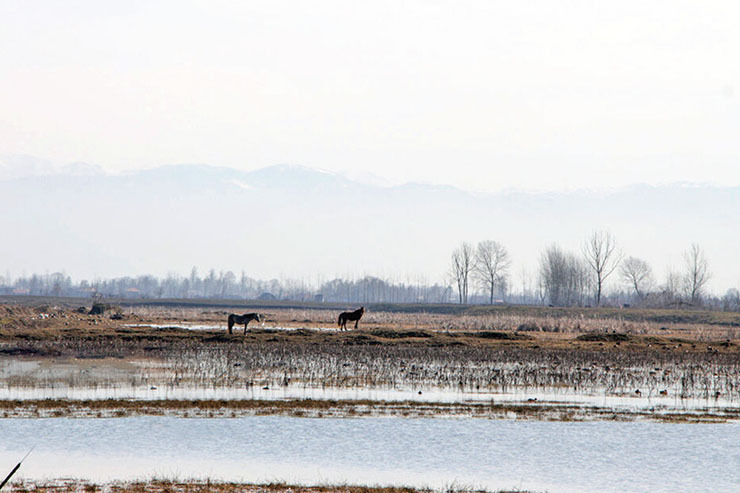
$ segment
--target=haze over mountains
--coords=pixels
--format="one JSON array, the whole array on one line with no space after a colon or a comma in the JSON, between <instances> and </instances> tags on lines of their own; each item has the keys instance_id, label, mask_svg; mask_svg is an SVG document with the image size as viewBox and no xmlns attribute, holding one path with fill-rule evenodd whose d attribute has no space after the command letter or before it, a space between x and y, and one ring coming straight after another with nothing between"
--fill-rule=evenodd
<instances>
[{"instance_id":1,"label":"haze over mountains","mask_svg":"<svg viewBox=\"0 0 740 493\"><path fill-rule=\"evenodd\" d=\"M523 267L533 278L541 251L553 243L578 252L585 237L597 228L612 231L625 254L643 258L651 264L660 283L668 269L683 270L682 252L695 242L705 249L713 275L709 290L721 294L728 288L740 286L740 229L740 187L672 185L657 186L639 185L607 191L548 192L509 191L490 193L474 193L447 186L420 184L384 186L374 179L360 180L297 165L279 165L251 171L204 165L174 165L123 174L108 174L99 166L77 163L60 168L28 156L5 156L0 159L0 229L4 240L0 242L1 273L13 275L64 271L76 279L146 274L189 273L191 268L242 271L255 278L287 277L314 282L338 276L351 277L371 274L398 280L441 282L446 278L451 251L462 241L498 240L508 247L513 258L512 288L519 289Z\"/></svg>"}]
</instances>

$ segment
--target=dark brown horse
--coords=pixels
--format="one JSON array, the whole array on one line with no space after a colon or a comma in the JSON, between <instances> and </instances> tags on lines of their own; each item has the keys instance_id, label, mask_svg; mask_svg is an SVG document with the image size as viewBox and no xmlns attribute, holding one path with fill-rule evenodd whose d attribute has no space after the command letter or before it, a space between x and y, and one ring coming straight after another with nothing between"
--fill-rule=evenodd
<instances>
[{"instance_id":1,"label":"dark brown horse","mask_svg":"<svg viewBox=\"0 0 740 493\"><path fill-rule=\"evenodd\" d=\"M249 313L242 315L230 314L228 317L228 333L232 335L232 327L236 324L244 324L244 333L246 336L247 327L250 321L255 320L260 323L262 317L257 313Z\"/></svg>"},{"instance_id":2,"label":"dark brown horse","mask_svg":"<svg viewBox=\"0 0 740 493\"><path fill-rule=\"evenodd\" d=\"M346 325L347 321L355 321L355 329L357 329L359 321L365 311L364 307L361 308L352 312L343 312L339 314L338 323L339 327L343 330L347 330Z\"/></svg>"}]
</instances>

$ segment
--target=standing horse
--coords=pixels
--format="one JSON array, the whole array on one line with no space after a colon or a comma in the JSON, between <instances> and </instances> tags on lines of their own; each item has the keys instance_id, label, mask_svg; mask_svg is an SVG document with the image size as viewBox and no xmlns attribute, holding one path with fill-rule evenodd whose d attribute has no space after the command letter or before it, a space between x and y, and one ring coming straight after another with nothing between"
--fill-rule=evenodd
<instances>
[{"instance_id":1,"label":"standing horse","mask_svg":"<svg viewBox=\"0 0 740 493\"><path fill-rule=\"evenodd\" d=\"M232 327L236 324L244 324L244 335L246 335L247 327L250 321L255 320L260 323L262 317L257 313L249 313L242 315L230 314L228 317L228 333L232 335Z\"/></svg>"},{"instance_id":2,"label":"standing horse","mask_svg":"<svg viewBox=\"0 0 740 493\"><path fill-rule=\"evenodd\" d=\"M347 321L355 321L355 329L357 329L359 321L365 311L364 307L361 308L352 312L343 312L339 314L338 323L339 327L343 330L347 330L346 325Z\"/></svg>"}]
</instances>

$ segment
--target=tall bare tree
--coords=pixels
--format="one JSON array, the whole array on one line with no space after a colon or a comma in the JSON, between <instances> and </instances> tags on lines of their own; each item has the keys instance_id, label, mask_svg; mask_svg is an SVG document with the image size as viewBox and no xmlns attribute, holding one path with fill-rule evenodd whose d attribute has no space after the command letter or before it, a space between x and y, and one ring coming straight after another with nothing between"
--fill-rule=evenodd
<instances>
[{"instance_id":1,"label":"tall bare tree","mask_svg":"<svg viewBox=\"0 0 740 493\"><path fill-rule=\"evenodd\" d=\"M458 248L454 250L451 258L452 262L450 275L453 281L457 285L460 304L467 304L468 298L469 280L474 267L474 248L468 243L464 242Z\"/></svg>"},{"instance_id":2,"label":"tall bare tree","mask_svg":"<svg viewBox=\"0 0 740 493\"><path fill-rule=\"evenodd\" d=\"M540 262L538 285L540 299L544 304L545 298L552 304L558 306L582 305L591 285L589 277L589 267L583 259L569 252L565 252L556 245L552 245L541 254Z\"/></svg>"},{"instance_id":3,"label":"tall bare tree","mask_svg":"<svg viewBox=\"0 0 740 493\"><path fill-rule=\"evenodd\" d=\"M496 287L502 288L506 284L505 282L511 262L507 249L501 244L495 241L486 240L479 243L475 251L474 276L489 293L489 303L493 304Z\"/></svg>"},{"instance_id":4,"label":"tall bare tree","mask_svg":"<svg viewBox=\"0 0 740 493\"><path fill-rule=\"evenodd\" d=\"M666 275L665 283L661 286L662 296L661 303L665 306L669 306L674 304L680 300L681 292L681 286L683 282L683 275L677 271L672 269L669 269Z\"/></svg>"},{"instance_id":5,"label":"tall bare tree","mask_svg":"<svg viewBox=\"0 0 740 493\"><path fill-rule=\"evenodd\" d=\"M704 253L698 244L693 243L690 248L684 254L685 266L686 270L683 278L684 292L693 304L700 301L703 295L704 287L707 282L711 278L711 274L708 269L708 262Z\"/></svg>"},{"instance_id":6,"label":"tall bare tree","mask_svg":"<svg viewBox=\"0 0 740 493\"><path fill-rule=\"evenodd\" d=\"M654 280L652 270L649 264L643 260L632 256L623 260L621 264L620 271L621 276L624 281L631 286L638 299L643 299L654 284Z\"/></svg>"},{"instance_id":7,"label":"tall bare tree","mask_svg":"<svg viewBox=\"0 0 740 493\"><path fill-rule=\"evenodd\" d=\"M582 248L583 254L594 275L595 305L599 307L602 295L604 282L614 271L618 266L623 255L618 251L614 237L609 232L601 231L596 231L585 241Z\"/></svg>"},{"instance_id":8,"label":"tall bare tree","mask_svg":"<svg viewBox=\"0 0 740 493\"><path fill-rule=\"evenodd\" d=\"M521 290L520 303L524 304L531 289L528 287L531 283L530 277L528 272L525 266L522 266L520 272L519 277L521 284Z\"/></svg>"}]
</instances>

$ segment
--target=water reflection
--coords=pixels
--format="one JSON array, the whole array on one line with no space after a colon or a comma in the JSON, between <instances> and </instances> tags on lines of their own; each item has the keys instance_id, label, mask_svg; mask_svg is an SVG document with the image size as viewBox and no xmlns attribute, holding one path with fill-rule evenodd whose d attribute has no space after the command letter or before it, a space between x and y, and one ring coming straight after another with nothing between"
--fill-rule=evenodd
<instances>
[{"instance_id":1,"label":"water reflection","mask_svg":"<svg viewBox=\"0 0 740 493\"><path fill-rule=\"evenodd\" d=\"M656 410L671 411L714 411L733 410L737 408L733 401L726 399L703 398L682 399L676 396L619 396L603 394L577 394L567 389L513 389L508 392L474 392L422 387L397 388L361 387L346 388L324 387L314 387L299 385L264 387L257 386L241 387L202 387L187 385L134 386L120 385L88 387L70 387L62 385L53 387L12 387L0 388L0 399L9 400L65 399L78 400L128 399L141 400L236 400L240 399L273 400L303 399L348 401L365 400L396 402L407 401L423 403L507 403L567 405L576 405L618 410L625 412L640 412Z\"/></svg>"},{"instance_id":2,"label":"water reflection","mask_svg":"<svg viewBox=\"0 0 740 493\"><path fill-rule=\"evenodd\" d=\"M145 417L110 419L0 419L0 463L12 464L33 444L39 445L20 470L24 478L80 477L98 481L117 479L142 479L158 476L256 482L283 481L313 484L337 483L429 486L440 488L453 484L491 489L516 488L544 491L733 491L740 482L740 450L736 445L740 424L705 424L701 425L609 422L589 423L452 419L411 419L389 418L342 419L307 419L270 416L232 419L189 419L162 417Z\"/></svg>"}]
</instances>

